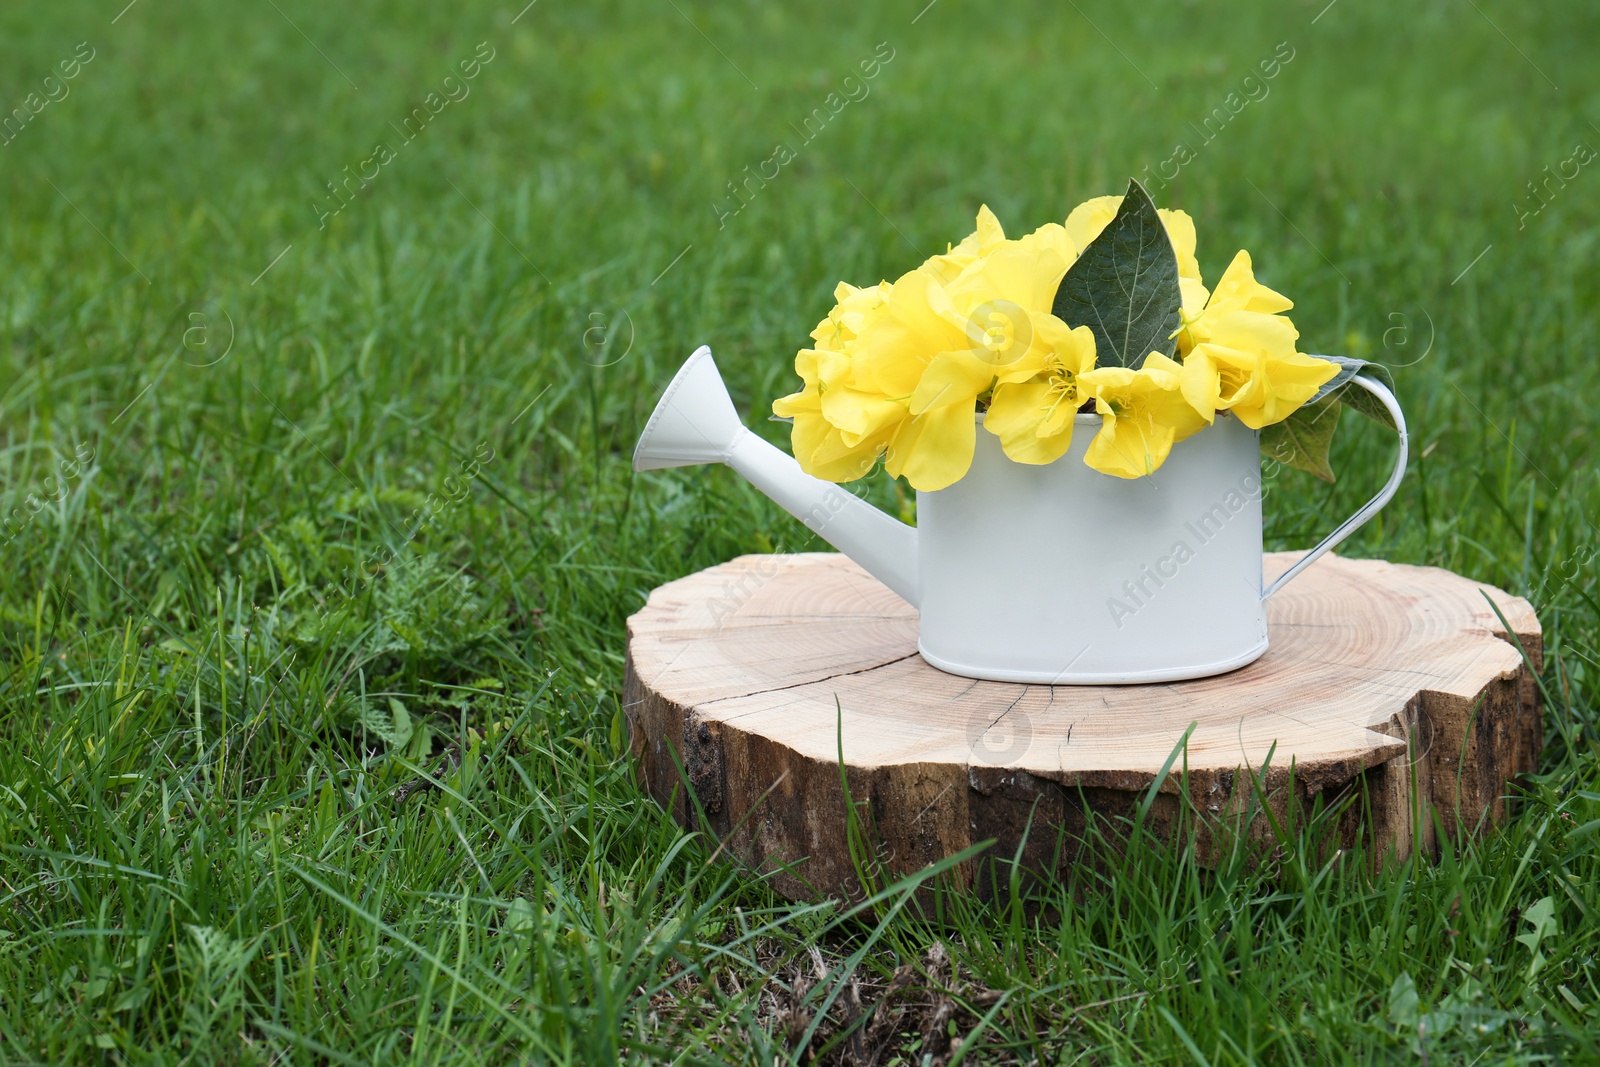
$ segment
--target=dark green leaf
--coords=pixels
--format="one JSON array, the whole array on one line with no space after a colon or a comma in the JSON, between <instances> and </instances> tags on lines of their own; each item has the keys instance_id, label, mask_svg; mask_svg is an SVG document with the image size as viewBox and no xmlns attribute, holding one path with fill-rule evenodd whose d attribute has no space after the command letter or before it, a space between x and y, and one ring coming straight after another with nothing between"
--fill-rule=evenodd
<instances>
[{"instance_id":1,"label":"dark green leaf","mask_svg":"<svg viewBox=\"0 0 1600 1067\"><path fill-rule=\"evenodd\" d=\"M1352 384L1342 389L1338 395L1339 400L1346 406L1392 430L1397 429L1392 413L1376 396L1357 385Z\"/></svg>"},{"instance_id":2,"label":"dark green leaf","mask_svg":"<svg viewBox=\"0 0 1600 1067\"><path fill-rule=\"evenodd\" d=\"M1339 364L1340 372L1321 388L1309 403L1314 403L1325 397L1337 395L1338 399L1364 416L1392 429L1397 429L1392 414L1378 398L1360 386L1352 384L1351 379L1358 374L1379 381L1393 391L1394 383L1389 370L1381 364L1348 357L1318 355L1314 357Z\"/></svg>"},{"instance_id":3,"label":"dark green leaf","mask_svg":"<svg viewBox=\"0 0 1600 1067\"><path fill-rule=\"evenodd\" d=\"M1338 423L1341 405L1338 397L1328 396L1302 406L1286 420L1263 428L1261 432L1261 445L1263 456L1311 474L1329 482L1336 480L1328 460L1331 442Z\"/></svg>"},{"instance_id":4,"label":"dark green leaf","mask_svg":"<svg viewBox=\"0 0 1600 1067\"><path fill-rule=\"evenodd\" d=\"M1175 252L1154 204L1139 182L1131 180L1117 215L1081 254L1062 279L1053 303L1053 313L1070 327L1088 326L1095 335L1097 362L1100 366L1138 367L1151 350L1173 356L1181 301Z\"/></svg>"}]
</instances>

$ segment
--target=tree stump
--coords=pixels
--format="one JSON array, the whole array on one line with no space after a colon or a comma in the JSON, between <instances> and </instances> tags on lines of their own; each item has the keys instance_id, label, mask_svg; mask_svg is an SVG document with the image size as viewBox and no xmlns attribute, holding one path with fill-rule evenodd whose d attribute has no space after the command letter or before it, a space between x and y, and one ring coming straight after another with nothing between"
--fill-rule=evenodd
<instances>
[{"instance_id":1,"label":"tree stump","mask_svg":"<svg viewBox=\"0 0 1600 1067\"><path fill-rule=\"evenodd\" d=\"M1044 686L973 680L940 672L917 655L917 611L841 555L817 553L742 557L662 586L629 621L625 702L636 766L644 788L686 826L714 832L728 850L793 899L859 895L840 769L885 873L907 874L985 840L1008 861L1021 844L1024 865L1043 877L1059 877L1075 853L1059 843L1080 838L1090 817L1130 815L1192 726L1185 749L1160 784L1146 822L1159 835L1181 823L1194 827L1202 856L1213 856L1237 835L1269 840L1268 809L1279 818L1302 817L1317 800L1345 804L1336 829L1341 845L1402 858L1433 847L1436 821L1448 834L1474 832L1507 818L1508 782L1535 769L1543 738L1537 683L1488 600L1493 601L1537 670L1542 654L1541 626L1528 602L1440 569L1325 556L1269 602L1270 651L1247 667L1213 678L1145 686ZM952 872L958 883L985 891L980 863L969 861ZM1268 579L1287 569L1295 553L1266 556Z\"/></svg>"}]
</instances>

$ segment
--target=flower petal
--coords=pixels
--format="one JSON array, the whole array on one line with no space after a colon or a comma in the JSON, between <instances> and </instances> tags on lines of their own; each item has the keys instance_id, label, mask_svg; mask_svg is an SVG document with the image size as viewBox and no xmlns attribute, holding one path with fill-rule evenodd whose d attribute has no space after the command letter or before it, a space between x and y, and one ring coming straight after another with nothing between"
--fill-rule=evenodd
<instances>
[{"instance_id":1,"label":"flower petal","mask_svg":"<svg viewBox=\"0 0 1600 1067\"><path fill-rule=\"evenodd\" d=\"M1075 407L1056 405L1067 412L1065 424L1048 433L1044 432L1046 423L1056 421L1051 417L1052 393L1048 381L997 385L984 420L984 427L999 438L1005 454L1014 461L1027 464L1047 464L1060 458L1070 448Z\"/></svg>"},{"instance_id":2,"label":"flower petal","mask_svg":"<svg viewBox=\"0 0 1600 1067\"><path fill-rule=\"evenodd\" d=\"M938 353L929 364L910 399L910 413L918 417L929 409L964 402L971 410L978 396L989 389L994 380L995 372L992 364L970 351L959 350Z\"/></svg>"},{"instance_id":3,"label":"flower petal","mask_svg":"<svg viewBox=\"0 0 1600 1067\"><path fill-rule=\"evenodd\" d=\"M1085 201L1072 210L1065 221L1064 228L1068 237L1080 252L1099 235L1115 216L1123 198L1119 195L1107 195Z\"/></svg>"},{"instance_id":4,"label":"flower petal","mask_svg":"<svg viewBox=\"0 0 1600 1067\"><path fill-rule=\"evenodd\" d=\"M1134 479L1153 472L1160 467L1170 452L1174 439L1172 428L1158 425L1148 418L1127 418L1111 417L1104 420L1100 430L1086 451L1084 463L1099 472L1124 479Z\"/></svg>"},{"instance_id":5,"label":"flower petal","mask_svg":"<svg viewBox=\"0 0 1600 1067\"><path fill-rule=\"evenodd\" d=\"M1196 255L1197 239L1193 218L1183 211L1172 209L1158 209L1158 213L1167 232L1175 253L1180 279L1190 279L1197 283L1202 279Z\"/></svg>"},{"instance_id":6,"label":"flower petal","mask_svg":"<svg viewBox=\"0 0 1600 1067\"><path fill-rule=\"evenodd\" d=\"M906 421L890 439L884 465L891 475L905 477L912 487L920 491L933 491L947 487L962 478L970 468L976 440L975 404L957 403L933 408Z\"/></svg>"},{"instance_id":7,"label":"flower petal","mask_svg":"<svg viewBox=\"0 0 1600 1067\"><path fill-rule=\"evenodd\" d=\"M1182 362L1183 371L1180 377L1180 390L1191 407L1209 423L1213 421L1215 412L1225 406L1222 401L1220 369L1208 346L1198 347L1185 356Z\"/></svg>"},{"instance_id":8,"label":"flower petal","mask_svg":"<svg viewBox=\"0 0 1600 1067\"><path fill-rule=\"evenodd\" d=\"M1293 303L1289 299L1256 281L1249 252L1241 249L1236 254L1214 289L1211 302L1220 311L1242 310L1266 314L1276 314L1292 309Z\"/></svg>"}]
</instances>

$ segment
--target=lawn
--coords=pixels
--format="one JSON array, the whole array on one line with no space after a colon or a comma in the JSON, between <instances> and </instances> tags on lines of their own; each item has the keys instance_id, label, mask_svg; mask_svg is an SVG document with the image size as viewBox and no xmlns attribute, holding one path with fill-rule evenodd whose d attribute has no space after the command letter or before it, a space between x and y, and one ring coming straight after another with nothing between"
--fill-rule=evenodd
<instances>
[{"instance_id":1,"label":"lawn","mask_svg":"<svg viewBox=\"0 0 1600 1067\"><path fill-rule=\"evenodd\" d=\"M170 0L69 0L0 10L0 560L0 1062L421 1064L615 1061L1084 1064L1600 1061L1600 591L1596 562L1600 204L1600 11L1583 2L1199 3L714 5L683 0L213 5ZM1202 867L1182 841L1112 848L1074 885L918 913L899 886L864 904L791 905L670 822L633 784L621 700L625 619L658 584L742 553L820 548L801 527L725 469L632 474L631 446L661 387L692 348L709 342L750 425L779 442L785 427L762 419L837 282L892 278L968 232L981 202L1022 233L1135 176L1196 218L1207 279L1246 246L1263 281L1293 296L1305 348L1389 362L1415 434L1401 493L1343 552L1447 567L1532 600L1545 627L1546 749L1509 827L1396 867L1325 855L1316 824L1285 834L1269 863ZM1269 548L1306 546L1372 492L1392 443L1353 418L1334 442L1338 484L1283 472L1267 498ZM906 493L881 471L862 490L891 509Z\"/></svg>"}]
</instances>

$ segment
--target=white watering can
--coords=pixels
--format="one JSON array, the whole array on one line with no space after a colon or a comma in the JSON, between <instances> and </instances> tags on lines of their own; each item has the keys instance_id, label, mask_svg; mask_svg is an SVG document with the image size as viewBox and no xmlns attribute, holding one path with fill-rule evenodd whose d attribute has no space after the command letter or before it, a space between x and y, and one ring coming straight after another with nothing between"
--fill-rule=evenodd
<instances>
[{"instance_id":1,"label":"white watering can","mask_svg":"<svg viewBox=\"0 0 1600 1067\"><path fill-rule=\"evenodd\" d=\"M920 611L919 653L930 664L953 675L1049 685L1150 683L1215 675L1251 663L1268 649L1265 600L1378 512L1394 495L1406 470L1408 433L1397 400L1383 384L1358 374L1351 382L1376 396L1392 414L1399 437L1398 457L1388 482L1372 500L1263 590L1260 435L1228 415L1177 446L1157 472L1131 481L1107 476L1083 465L1082 458L1100 423L1100 415L1078 415L1071 449L1053 464L1028 466L1007 459L996 436L979 431L971 470L942 491L917 492L917 528L891 518L838 485L805 474L795 459L750 432L738 417L707 346L699 348L671 381L640 437L632 462L636 471L724 462Z\"/></svg>"}]
</instances>

